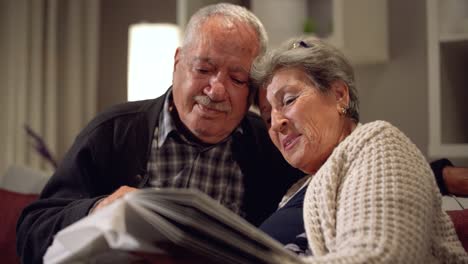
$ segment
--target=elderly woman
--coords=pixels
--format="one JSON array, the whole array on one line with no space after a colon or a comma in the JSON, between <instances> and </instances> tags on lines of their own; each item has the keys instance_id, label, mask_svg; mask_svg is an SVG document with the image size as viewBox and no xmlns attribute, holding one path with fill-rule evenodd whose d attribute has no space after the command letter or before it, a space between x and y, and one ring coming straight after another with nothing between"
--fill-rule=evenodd
<instances>
[{"instance_id":1,"label":"elderly woman","mask_svg":"<svg viewBox=\"0 0 468 264\"><path fill-rule=\"evenodd\" d=\"M449 217L441 208L441 197L430 168L424 157L414 144L399 130L387 122L377 121L365 124L359 124L358 100L352 68L343 55L335 48L316 38L290 40L255 63L252 72L252 78L255 84L260 87L260 105L262 116L270 126L269 133L272 140L288 162L308 175L291 189L283 201L280 209L260 227L284 243L302 244L307 241L306 260L312 263L411 263L468 262L468 258L457 237ZM298 250L302 245L287 245ZM268 104L264 99L265 90Z\"/></svg>"}]
</instances>

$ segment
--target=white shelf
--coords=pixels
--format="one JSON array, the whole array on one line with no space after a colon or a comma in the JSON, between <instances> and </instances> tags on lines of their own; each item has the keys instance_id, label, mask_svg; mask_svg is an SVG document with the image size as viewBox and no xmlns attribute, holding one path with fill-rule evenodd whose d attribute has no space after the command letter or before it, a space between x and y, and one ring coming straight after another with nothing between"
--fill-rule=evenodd
<instances>
[{"instance_id":1,"label":"white shelf","mask_svg":"<svg viewBox=\"0 0 468 264\"><path fill-rule=\"evenodd\" d=\"M303 24L308 17L313 19L317 28L317 34L340 49L353 64L371 64L387 62L389 58L387 19L387 0L295 0L291 1L281 0L251 0L252 11L258 16L265 26L270 38L270 46L275 47L287 39L302 35Z\"/></svg>"},{"instance_id":2,"label":"white shelf","mask_svg":"<svg viewBox=\"0 0 468 264\"><path fill-rule=\"evenodd\" d=\"M464 41L468 41L468 32L464 33L452 34L441 34L439 41L442 43L446 43Z\"/></svg>"},{"instance_id":3,"label":"white shelf","mask_svg":"<svg viewBox=\"0 0 468 264\"><path fill-rule=\"evenodd\" d=\"M441 157L450 158L456 158L467 157L468 149L468 144L442 144L436 145L434 144L429 146L429 152L431 157L436 158L443 158Z\"/></svg>"},{"instance_id":4,"label":"white shelf","mask_svg":"<svg viewBox=\"0 0 468 264\"><path fill-rule=\"evenodd\" d=\"M447 10L443 7L450 1L438 0L426 0L427 14L428 90L429 134L429 143L428 150L430 158L448 157L449 158L468 158L468 124L466 116L468 116L468 108L465 101L468 96L468 86L466 82L466 69L468 58L468 33L439 33L442 29L446 28L447 21L441 21L441 10ZM453 5L450 10L454 10Z\"/></svg>"}]
</instances>

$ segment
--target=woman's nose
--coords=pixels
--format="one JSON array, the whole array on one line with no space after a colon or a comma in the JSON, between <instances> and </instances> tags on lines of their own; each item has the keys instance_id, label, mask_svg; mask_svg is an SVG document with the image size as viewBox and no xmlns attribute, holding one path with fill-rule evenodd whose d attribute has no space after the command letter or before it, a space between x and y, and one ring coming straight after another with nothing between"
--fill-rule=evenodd
<instances>
[{"instance_id":1,"label":"woman's nose","mask_svg":"<svg viewBox=\"0 0 468 264\"><path fill-rule=\"evenodd\" d=\"M276 132L281 133L285 133L287 128L288 120L281 112L274 110L271 113L271 129Z\"/></svg>"}]
</instances>

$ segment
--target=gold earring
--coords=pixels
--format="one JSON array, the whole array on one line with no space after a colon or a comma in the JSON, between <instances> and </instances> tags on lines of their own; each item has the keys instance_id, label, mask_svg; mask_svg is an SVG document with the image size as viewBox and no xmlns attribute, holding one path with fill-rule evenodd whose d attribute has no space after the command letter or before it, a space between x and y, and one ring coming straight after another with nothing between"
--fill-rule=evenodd
<instances>
[{"instance_id":1,"label":"gold earring","mask_svg":"<svg viewBox=\"0 0 468 264\"><path fill-rule=\"evenodd\" d=\"M347 107L342 107L340 110L340 114L345 115L346 115L347 111Z\"/></svg>"}]
</instances>

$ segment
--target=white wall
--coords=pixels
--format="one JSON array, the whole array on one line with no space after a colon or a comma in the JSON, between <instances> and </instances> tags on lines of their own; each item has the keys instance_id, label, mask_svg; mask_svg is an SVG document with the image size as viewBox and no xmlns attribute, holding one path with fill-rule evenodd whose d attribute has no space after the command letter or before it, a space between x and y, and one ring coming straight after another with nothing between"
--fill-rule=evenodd
<instances>
[{"instance_id":1,"label":"white wall","mask_svg":"<svg viewBox=\"0 0 468 264\"><path fill-rule=\"evenodd\" d=\"M388 0L388 23L390 59L386 64L361 66L356 67L356 77L361 100L361 116L363 122L379 119L387 120L396 125L413 140L423 153L427 155L428 134L427 75L426 11L425 0ZM155 2L151 0L143 0L131 2L124 0L101 0L101 44L99 52L99 88L97 107L99 111L109 106L126 100L126 52L128 25L143 20L150 22L176 22L176 6L175 1ZM0 63L0 79L4 77L7 65ZM457 165L468 166L468 159L463 160L454 160ZM6 22L0 16L0 23ZM0 1L0 8L4 2ZM0 101L5 100L4 95ZM426 157L430 160L434 157Z\"/></svg>"},{"instance_id":2,"label":"white wall","mask_svg":"<svg viewBox=\"0 0 468 264\"><path fill-rule=\"evenodd\" d=\"M421 150L428 159L432 161L433 157L427 157L428 133L428 107L427 76L426 9L425 0L415 0L411 1L401 0L388 0L390 62L380 65L362 66L356 67L357 84L361 101L361 116L363 122L381 119L389 121L401 129ZM468 160L454 160L456 164L468 166Z\"/></svg>"}]
</instances>

